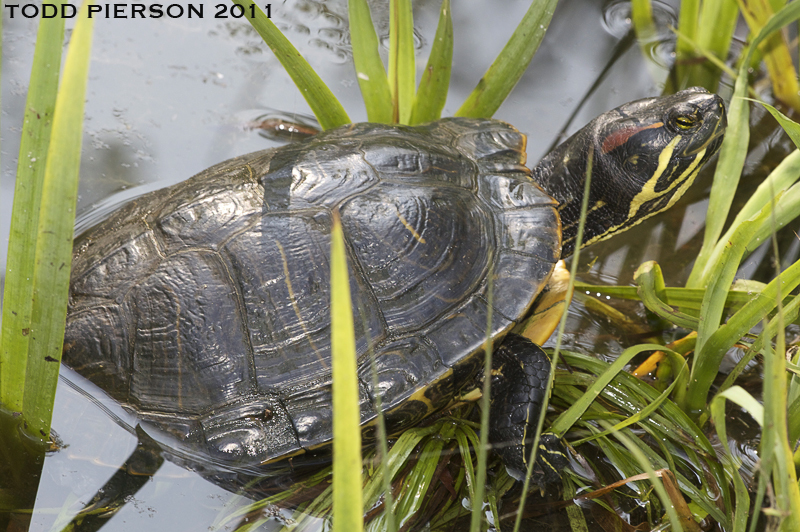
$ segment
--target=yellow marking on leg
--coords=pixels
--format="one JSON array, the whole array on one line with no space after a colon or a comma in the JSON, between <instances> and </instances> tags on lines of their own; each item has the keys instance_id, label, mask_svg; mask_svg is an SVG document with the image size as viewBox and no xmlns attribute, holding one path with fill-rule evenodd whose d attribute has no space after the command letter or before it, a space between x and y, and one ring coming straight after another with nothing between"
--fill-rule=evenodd
<instances>
[{"instance_id":1,"label":"yellow marking on leg","mask_svg":"<svg viewBox=\"0 0 800 532\"><path fill-rule=\"evenodd\" d=\"M423 244L426 243L425 239L418 234L415 230L403 216L400 212L396 205L395 207L396 211L399 219L404 226L412 235L417 241Z\"/></svg>"}]
</instances>

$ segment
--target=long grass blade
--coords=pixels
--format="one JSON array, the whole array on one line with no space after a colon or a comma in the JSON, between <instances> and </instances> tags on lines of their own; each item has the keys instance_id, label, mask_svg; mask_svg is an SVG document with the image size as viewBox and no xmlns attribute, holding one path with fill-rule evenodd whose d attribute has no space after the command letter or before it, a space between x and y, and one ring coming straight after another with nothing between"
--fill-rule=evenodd
<instances>
[{"instance_id":1,"label":"long grass blade","mask_svg":"<svg viewBox=\"0 0 800 532\"><path fill-rule=\"evenodd\" d=\"M686 0L681 4L681 8L679 13L678 28L681 32L690 38L696 40L697 30L700 11L700 0ZM684 42L678 41L676 44L676 59L679 61L691 57L692 49Z\"/></svg>"},{"instance_id":2,"label":"long grass blade","mask_svg":"<svg viewBox=\"0 0 800 532\"><path fill-rule=\"evenodd\" d=\"M800 260L785 270L782 274L769 283L765 289L721 326L710 335L705 343L702 351L698 351L692 371L692 384L687 395L687 408L692 412L699 412L704 408L711 385L717 373L721 359L730 347L752 328L761 321L762 317L775 308L778 293L786 294L790 292L800 284Z\"/></svg>"},{"instance_id":3,"label":"long grass blade","mask_svg":"<svg viewBox=\"0 0 800 532\"><path fill-rule=\"evenodd\" d=\"M703 243L686 284L686 288L704 288L702 276L709 263L710 256L719 239L737 187L746 156L749 139L749 108L744 98L747 87L747 77L741 73L736 80L734 94L727 113L728 127L720 151L709 200Z\"/></svg>"},{"instance_id":4,"label":"long grass blade","mask_svg":"<svg viewBox=\"0 0 800 532\"><path fill-rule=\"evenodd\" d=\"M750 499L748 491L739 472L740 462L731 452L727 439L725 401L731 400L747 410L749 414L759 421L763 418L763 406L743 389L737 386L718 394L711 402L710 410L717 434L725 452L725 458L723 464L733 482L736 496L736 503L734 509L733 532L742 532L746 530L747 521L750 511Z\"/></svg>"},{"instance_id":5,"label":"long grass blade","mask_svg":"<svg viewBox=\"0 0 800 532\"><path fill-rule=\"evenodd\" d=\"M693 310L699 310L706 290L677 287L665 287L660 294L662 301L668 305ZM605 296L628 300L642 300L637 291L639 287L611 285L593 285L577 282L575 286L576 290L583 293L587 298L594 294L598 297ZM726 308L739 307L752 299L752 290L746 290L738 287L729 290L725 303Z\"/></svg>"},{"instance_id":6,"label":"long grass blade","mask_svg":"<svg viewBox=\"0 0 800 532\"><path fill-rule=\"evenodd\" d=\"M531 6L501 52L454 116L488 118L494 114L522 76L539 46L549 25L558 0L533 0Z\"/></svg>"},{"instance_id":7,"label":"long grass blade","mask_svg":"<svg viewBox=\"0 0 800 532\"><path fill-rule=\"evenodd\" d=\"M670 522L671 529L677 532L682 532L684 529L683 525L687 524L678 514L675 507L662 483L660 478L656 474L647 456L640 447L636 444L638 440L632 438L630 434L625 431L614 432L614 436L627 448L629 452L649 478L662 503ZM690 528L691 531L700 530L696 523L692 523L696 526Z\"/></svg>"},{"instance_id":8,"label":"long grass blade","mask_svg":"<svg viewBox=\"0 0 800 532\"><path fill-rule=\"evenodd\" d=\"M333 422L333 507L334 527L336 531L359 532L363 529L362 476L360 413L359 407L355 339L347 262L343 233L339 218L335 214L331 235L331 315Z\"/></svg>"},{"instance_id":9,"label":"long grass blade","mask_svg":"<svg viewBox=\"0 0 800 532\"><path fill-rule=\"evenodd\" d=\"M478 449L478 464L474 488L474 499L472 500L470 530L472 532L481 532L481 520L484 510L483 506L487 471L486 460L488 445L489 421L491 388L493 347L491 334L492 330L493 290L494 269L490 268L488 275L489 283L487 293L488 308L485 340L483 346L485 356L481 404L481 420L480 443Z\"/></svg>"},{"instance_id":10,"label":"long grass blade","mask_svg":"<svg viewBox=\"0 0 800 532\"><path fill-rule=\"evenodd\" d=\"M412 6L410 0L390 0L390 35L389 68L388 79L395 108L394 121L405 124L409 123L414 102L416 80Z\"/></svg>"},{"instance_id":11,"label":"long grass blade","mask_svg":"<svg viewBox=\"0 0 800 532\"><path fill-rule=\"evenodd\" d=\"M696 40L701 47L711 52L718 58L724 61L728 55L739 12L738 3L728 0L709 0L702 2L700 9L700 17L696 29ZM714 87L706 87L710 89Z\"/></svg>"},{"instance_id":12,"label":"long grass blade","mask_svg":"<svg viewBox=\"0 0 800 532\"><path fill-rule=\"evenodd\" d=\"M800 530L800 492L788 438L788 431L786 421L786 380L783 333L779 326L776 349L772 349L771 341L765 344L764 371L764 380L770 384L764 387L764 427L768 430L762 430L759 451L761 470L766 473L771 472L776 514L783 518L779 530L791 531ZM765 474L759 480L759 485L766 482Z\"/></svg>"},{"instance_id":13,"label":"long grass blade","mask_svg":"<svg viewBox=\"0 0 800 532\"><path fill-rule=\"evenodd\" d=\"M417 124L438 119L445 105L449 86L451 72L453 49L453 27L450 6L450 0L443 0L437 30L435 35L428 62L425 68L416 96L410 122L412 124Z\"/></svg>"},{"instance_id":14,"label":"long grass blade","mask_svg":"<svg viewBox=\"0 0 800 532\"><path fill-rule=\"evenodd\" d=\"M252 9L255 16L246 18L270 48L297 86L316 117L321 127L325 130L352 123L342 105L308 63L291 43L274 24L252 0L232 0L233 4L241 5L247 14Z\"/></svg>"},{"instance_id":15,"label":"long grass blade","mask_svg":"<svg viewBox=\"0 0 800 532\"><path fill-rule=\"evenodd\" d=\"M790 138L796 147L800 148L800 124L792 120L774 107L762 101L756 101L759 103L775 118Z\"/></svg>"},{"instance_id":16,"label":"long grass blade","mask_svg":"<svg viewBox=\"0 0 800 532\"><path fill-rule=\"evenodd\" d=\"M356 75L363 97L369 121L383 123L392 123L392 99L385 68L379 54L379 42L366 0L348 0L348 7L350 31Z\"/></svg>"},{"instance_id":17,"label":"long grass blade","mask_svg":"<svg viewBox=\"0 0 800 532\"><path fill-rule=\"evenodd\" d=\"M48 437L63 344L71 263L72 246L81 152L83 115L92 40L93 20L86 15L92 0L87 0L83 5L71 37L65 62L63 79L58 93L45 171L36 245L36 259L32 273L34 298L31 314L31 335L30 348L34 356L29 357L25 389L23 414L34 431L44 437Z\"/></svg>"},{"instance_id":18,"label":"long grass blade","mask_svg":"<svg viewBox=\"0 0 800 532\"><path fill-rule=\"evenodd\" d=\"M664 302L665 285L662 272L658 264L652 260L640 265L634 275L634 279L637 284L638 294L647 308L661 317L682 327L693 329L698 327L698 319L674 309Z\"/></svg>"},{"instance_id":19,"label":"long grass blade","mask_svg":"<svg viewBox=\"0 0 800 532\"><path fill-rule=\"evenodd\" d=\"M553 423L549 429L557 435L563 436L581 417L609 383L616 377L633 358L642 352L664 350L663 346L655 344L640 344L627 349L610 365L606 369L574 404L560 415Z\"/></svg>"},{"instance_id":20,"label":"long grass blade","mask_svg":"<svg viewBox=\"0 0 800 532\"><path fill-rule=\"evenodd\" d=\"M544 426L548 403L553 389L557 365L559 360L561 345L566 325L568 313L566 309L562 314L556 333L556 344L551 359L551 367L545 395L547 399L541 409L529 459L525 477L523 481L523 488L518 507L513 530L519 532L526 500L541 434ZM586 172L578 228L575 243L575 248L571 263L569 282L563 308L567 309L571 303L574 290L574 282L578 267L585 225L592 179L592 172L594 164L594 152L592 148L587 152Z\"/></svg>"},{"instance_id":21,"label":"long grass blade","mask_svg":"<svg viewBox=\"0 0 800 532\"><path fill-rule=\"evenodd\" d=\"M710 256L718 241L732 201L742 170L749 140L749 107L744 99L747 88L747 70L758 45L769 35L790 22L800 18L800 3L793 2L788 4L772 17L761 29L752 41L740 66L728 114L728 128L721 149L710 197L703 244L686 285L691 288L703 288L703 274L708 267Z\"/></svg>"},{"instance_id":22,"label":"long grass blade","mask_svg":"<svg viewBox=\"0 0 800 532\"><path fill-rule=\"evenodd\" d=\"M797 79L797 75L788 45L783 33L771 33L760 46L760 50L763 54L763 60L766 66L772 85L773 92L778 99L796 110L800 110L800 86ZM772 7L768 2L748 0L740 0L741 11L752 33L757 34L761 29L774 15Z\"/></svg>"},{"instance_id":23,"label":"long grass blade","mask_svg":"<svg viewBox=\"0 0 800 532\"><path fill-rule=\"evenodd\" d=\"M64 19L40 19L22 130L13 204L6 271L2 321L2 332L0 336L0 402L13 411L22 412L30 340L33 287L29 274L34 270L37 230L47 154L57 93L64 34Z\"/></svg>"}]
</instances>

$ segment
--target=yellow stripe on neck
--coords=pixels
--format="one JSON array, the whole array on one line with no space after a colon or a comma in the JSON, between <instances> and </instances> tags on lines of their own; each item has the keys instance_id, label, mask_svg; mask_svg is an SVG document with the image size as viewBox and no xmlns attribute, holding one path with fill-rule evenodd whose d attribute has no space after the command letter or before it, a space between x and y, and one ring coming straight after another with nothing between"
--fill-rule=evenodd
<instances>
[{"instance_id":1,"label":"yellow stripe on neck","mask_svg":"<svg viewBox=\"0 0 800 532\"><path fill-rule=\"evenodd\" d=\"M701 163L706 153L706 149L702 149L696 154L695 158L679 178L672 183L669 188L660 194L653 193L651 199L655 198L662 195L678 185L679 187L670 199L666 206L658 211L649 214L639 219L632 222L630 218L615 226L611 227L603 233L583 242L582 246L604 240L623 230L624 231L638 224L653 215L666 210L673 206L693 183L701 167ZM656 174L645 186L649 185L651 181L654 183L663 171L660 164ZM674 149L675 140L665 148L666 152L668 148L670 155ZM575 239L573 237L565 242L565 243ZM640 205L647 200L640 200ZM638 205L635 210L632 208L633 213L639 208Z\"/></svg>"},{"instance_id":2,"label":"yellow stripe on neck","mask_svg":"<svg viewBox=\"0 0 800 532\"><path fill-rule=\"evenodd\" d=\"M630 220L634 218L639 209L643 204L663 195L671 190L678 182L673 182L670 187L661 192L655 192L655 187L668 165L672 157L675 147L680 141L682 137L678 134L664 149L659 155L659 160L658 165L654 174L644 185L641 191L632 199L629 213L627 219Z\"/></svg>"},{"instance_id":3,"label":"yellow stripe on neck","mask_svg":"<svg viewBox=\"0 0 800 532\"><path fill-rule=\"evenodd\" d=\"M694 160L676 183L682 183L678 189L673 195L664 210L671 208L683 195L686 191L693 183L695 178L699 172L700 168L700 164L704 157L706 150L705 148L697 153Z\"/></svg>"}]
</instances>

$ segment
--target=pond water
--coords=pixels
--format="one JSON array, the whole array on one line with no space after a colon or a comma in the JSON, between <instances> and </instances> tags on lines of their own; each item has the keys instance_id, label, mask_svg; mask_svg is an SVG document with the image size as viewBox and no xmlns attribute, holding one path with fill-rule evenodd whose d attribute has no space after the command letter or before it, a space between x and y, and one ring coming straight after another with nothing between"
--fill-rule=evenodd
<instances>
[{"instance_id":1,"label":"pond water","mask_svg":"<svg viewBox=\"0 0 800 532\"><path fill-rule=\"evenodd\" d=\"M223 159L276 145L244 126L262 114L310 115L308 107L273 55L244 20L212 20L215 3L205 2L205 19L96 20L88 93L79 202L78 231L103 218L112 209L136 195L181 181ZM560 3L543 44L520 83L495 116L511 123L528 135L529 162L535 163L548 149L566 124L570 134L596 115L629 100L660 94L671 59L672 41L666 29L644 48L654 55L646 59L638 45L624 45L629 30L628 3L573 0ZM65 447L47 457L30 530L60 529L100 488L136 447L136 437L124 427L136 425L129 415L67 369L64 376L103 401L99 403L61 381L53 425ZM585 282L630 284L634 269L644 260L670 261L667 283L682 281L702 235L710 173L705 171L692 191L668 214L641 224L621 238L589 248L580 261ZM220 517L241 503L238 497L173 463L165 462L156 475L104 526L104 530L216 530L234 527ZM290 1L272 4L272 18L330 86L355 122L366 118L351 64L345 2ZM453 11L456 44L450 93L443 115L454 113L500 50L529 5L527 0L504 0L502 11L490 0L456 1ZM0 232L4 238L0 259L3 272L21 122L36 28L32 20L5 18L4 29L2 92L2 151L0 181ZM608 354L620 352L621 335L577 304L569 317L567 347ZM424 66L437 21L439 2L415 2L418 72ZM676 24L676 7L654 1L660 28ZM384 2L373 2L373 15L382 37L387 35L388 16ZM585 102L581 103L613 59L613 64Z\"/></svg>"}]
</instances>

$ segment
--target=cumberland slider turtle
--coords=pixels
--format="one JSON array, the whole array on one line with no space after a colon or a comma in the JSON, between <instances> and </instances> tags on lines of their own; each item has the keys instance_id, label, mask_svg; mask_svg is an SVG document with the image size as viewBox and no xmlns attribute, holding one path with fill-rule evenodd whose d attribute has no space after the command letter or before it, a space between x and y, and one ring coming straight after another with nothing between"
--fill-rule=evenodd
<instances>
[{"instance_id":1,"label":"cumberland slider turtle","mask_svg":"<svg viewBox=\"0 0 800 532\"><path fill-rule=\"evenodd\" d=\"M496 346L491 439L516 441L501 447L501 456L514 475L523 470L524 435L537 421L549 369L548 357L528 339L508 333L530 314L557 261L573 252L589 154L593 153L592 182L583 242L595 242L626 229L673 205L719 146L726 126L722 99L701 89L688 89L671 96L634 101L598 117L543 159L533 171L526 168L525 136L504 122L454 117L415 127L362 123L326 131L300 143L238 157L215 166L182 183L140 197L76 239L63 361L143 417L214 457L236 464L257 465L326 446L332 439L329 262L330 234L334 211L339 213L345 236L356 327L361 417L365 426L375 419L377 397L394 434L449 405L453 398L477 385L483 362L482 347L489 317ZM379 382L374 388L369 358L374 353ZM494 276L491 314L487 295L490 271Z\"/></svg>"}]
</instances>

